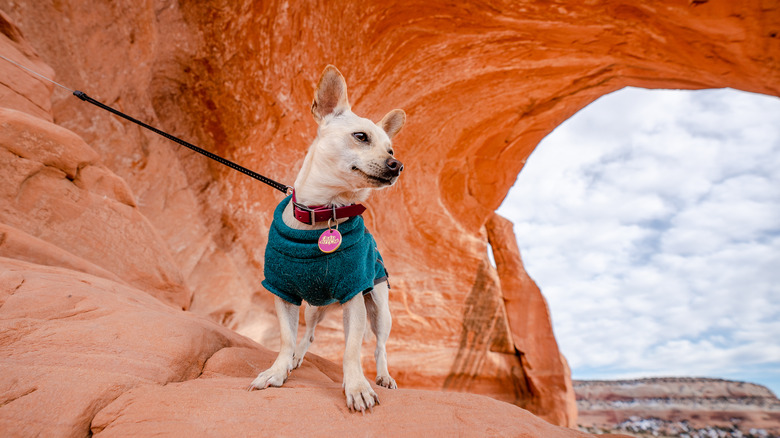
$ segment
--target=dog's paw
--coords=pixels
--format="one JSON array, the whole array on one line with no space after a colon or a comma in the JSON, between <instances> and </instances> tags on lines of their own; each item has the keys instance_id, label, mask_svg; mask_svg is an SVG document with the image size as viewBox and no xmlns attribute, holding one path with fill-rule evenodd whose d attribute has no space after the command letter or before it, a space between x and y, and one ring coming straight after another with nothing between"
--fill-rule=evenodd
<instances>
[{"instance_id":1,"label":"dog's paw","mask_svg":"<svg viewBox=\"0 0 780 438\"><path fill-rule=\"evenodd\" d=\"M296 369L300 367L302 364L307 351L308 346L304 347L303 348L299 346L294 353L292 361L292 369Z\"/></svg>"},{"instance_id":2,"label":"dog's paw","mask_svg":"<svg viewBox=\"0 0 780 438\"><path fill-rule=\"evenodd\" d=\"M345 385L345 390L347 407L352 411L356 411L365 412L365 409L372 410L373 406L379 404L379 400L377 395L371 387L368 381L364 377L355 384L351 384Z\"/></svg>"},{"instance_id":3,"label":"dog's paw","mask_svg":"<svg viewBox=\"0 0 780 438\"><path fill-rule=\"evenodd\" d=\"M260 390L265 389L271 386L277 387L281 387L286 380L290 372L271 369L268 369L257 376L248 387L247 390L250 391L256 389Z\"/></svg>"},{"instance_id":4,"label":"dog's paw","mask_svg":"<svg viewBox=\"0 0 780 438\"><path fill-rule=\"evenodd\" d=\"M376 379L376 385L384 387L390 389L397 389L397 385L395 380L390 376L388 375L384 375L386 376L377 376Z\"/></svg>"},{"instance_id":5,"label":"dog's paw","mask_svg":"<svg viewBox=\"0 0 780 438\"><path fill-rule=\"evenodd\" d=\"M304 355L300 355L296 352L293 357L293 369L296 369L300 367L303 361L303 359Z\"/></svg>"}]
</instances>

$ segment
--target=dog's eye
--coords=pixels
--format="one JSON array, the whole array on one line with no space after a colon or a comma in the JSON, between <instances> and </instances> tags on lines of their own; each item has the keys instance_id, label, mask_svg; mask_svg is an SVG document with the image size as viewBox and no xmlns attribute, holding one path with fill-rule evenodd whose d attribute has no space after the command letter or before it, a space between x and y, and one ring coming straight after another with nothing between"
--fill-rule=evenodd
<instances>
[{"instance_id":1,"label":"dog's eye","mask_svg":"<svg viewBox=\"0 0 780 438\"><path fill-rule=\"evenodd\" d=\"M390 150L388 151L389 155L393 156L394 155L394 151L392 150Z\"/></svg>"},{"instance_id":2,"label":"dog's eye","mask_svg":"<svg viewBox=\"0 0 780 438\"><path fill-rule=\"evenodd\" d=\"M366 133L362 132L356 132L352 134L354 138L361 142L368 142L368 136Z\"/></svg>"}]
</instances>

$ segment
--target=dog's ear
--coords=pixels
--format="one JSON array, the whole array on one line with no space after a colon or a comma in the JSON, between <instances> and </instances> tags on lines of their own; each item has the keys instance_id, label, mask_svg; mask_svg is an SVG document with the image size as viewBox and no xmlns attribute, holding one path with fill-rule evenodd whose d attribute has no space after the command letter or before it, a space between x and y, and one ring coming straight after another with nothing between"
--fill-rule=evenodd
<instances>
[{"instance_id":1,"label":"dog's ear","mask_svg":"<svg viewBox=\"0 0 780 438\"><path fill-rule=\"evenodd\" d=\"M322 74L312 104L311 111L318 124L325 116L331 114L338 115L350 110L347 95L347 86L344 78L337 68L329 64Z\"/></svg>"},{"instance_id":2,"label":"dog's ear","mask_svg":"<svg viewBox=\"0 0 780 438\"><path fill-rule=\"evenodd\" d=\"M394 109L384 116L384 118L379 122L379 126L384 130L391 139L400 131L404 124L406 119L406 115L404 111L400 109Z\"/></svg>"}]
</instances>

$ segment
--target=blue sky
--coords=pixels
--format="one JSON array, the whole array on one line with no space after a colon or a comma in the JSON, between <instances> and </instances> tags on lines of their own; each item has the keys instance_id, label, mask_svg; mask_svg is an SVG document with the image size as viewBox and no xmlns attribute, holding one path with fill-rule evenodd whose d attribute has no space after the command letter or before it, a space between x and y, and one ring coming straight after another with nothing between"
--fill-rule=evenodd
<instances>
[{"instance_id":1,"label":"blue sky","mask_svg":"<svg viewBox=\"0 0 780 438\"><path fill-rule=\"evenodd\" d=\"M624 89L599 99L555 129L534 151L498 213L512 220L527 271L540 287L550 306L556 337L571 366L574 379L610 379L667 376L696 376L734 379L763 384L780 395L780 99L727 89L694 91Z\"/></svg>"}]
</instances>

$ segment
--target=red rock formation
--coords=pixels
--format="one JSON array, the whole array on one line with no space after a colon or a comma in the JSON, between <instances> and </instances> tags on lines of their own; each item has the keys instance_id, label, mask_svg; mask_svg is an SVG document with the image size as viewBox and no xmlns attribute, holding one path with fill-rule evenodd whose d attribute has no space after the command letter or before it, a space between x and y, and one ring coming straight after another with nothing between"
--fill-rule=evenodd
<instances>
[{"instance_id":1,"label":"red rock formation","mask_svg":"<svg viewBox=\"0 0 780 438\"><path fill-rule=\"evenodd\" d=\"M328 2L314 6L281 2L233 2L31 1L0 1L0 8L18 24L30 44L22 48L10 23L0 28L11 40L5 53L35 49L61 82L281 181L292 181L315 129L308 112L314 82L326 63L337 64L347 77L356 112L378 118L390 108L403 107L410 118L394 147L407 167L398 187L373 197L366 216L391 271L394 329L388 349L390 367L401 386L482 390L512 402L518 393L512 376L532 376L527 363L556 364L550 375L565 375L565 364L551 347L533 349L545 357L515 356L512 346L527 345L526 339L551 337L543 323L516 329L525 315L509 315L503 307L499 277L487 262L486 224L539 140L565 119L601 95L628 86L683 88L729 87L776 95L780 94L780 15L777 4L760 0L716 2L613 0L558 3L523 1L444 4L398 0L373 3ZM77 134L96 151L103 165L130 186L137 209L160 237L193 297L190 308L273 347L276 341L275 319L269 311L270 296L260 286L266 229L279 195L254 181L193 155L56 90L48 118ZM537 414L561 424L574 425L565 402L566 376L555 384L550 405L530 404ZM324 324L313 350L337 361L343 346L336 314ZM14 100L1 104L47 118L47 99ZM103 264L107 256L77 256L127 282L142 280ZM151 282L165 288L178 283L177 277L160 274ZM20 222L30 211L19 209L9 214ZM40 81L31 83L30 90L41 90Z\"/></svg>"},{"instance_id":2,"label":"red rock formation","mask_svg":"<svg viewBox=\"0 0 780 438\"><path fill-rule=\"evenodd\" d=\"M6 241L0 248L0 254L48 264L65 266L111 278L117 278L182 308L189 307L191 294L183 284L179 271L155 230L138 210L132 195L125 182L103 166L94 150L69 130L18 111L0 108L0 197L4 205L0 212L0 231Z\"/></svg>"},{"instance_id":3,"label":"red rock formation","mask_svg":"<svg viewBox=\"0 0 780 438\"><path fill-rule=\"evenodd\" d=\"M189 292L178 282L171 283L164 270L170 266L167 248L137 208L132 193L123 180L103 167L94 151L73 132L22 111L40 113L41 105L29 105L36 80L23 75L14 78L16 85L2 90L7 99L1 103L23 110L0 108L0 175L2 179L0 222L0 428L5 436L143 436L147 435L248 436L261 431L270 435L304 434L313 436L358 430L368 435L405 436L435 431L444 436L471 434L483 436L574 437L586 434L550 425L518 407L476 395L377 388L384 404L369 416L345 415L340 367L311 353L282 390L246 391L248 380L272 363L276 354L204 317L172 307L188 302ZM0 30L18 31L0 14ZM10 42L0 37L0 54L8 54ZM17 56L18 62L29 63L34 55ZM306 423L290 413L306 413Z\"/></svg>"},{"instance_id":4,"label":"red rock formation","mask_svg":"<svg viewBox=\"0 0 780 438\"><path fill-rule=\"evenodd\" d=\"M495 213L486 224L488 236L494 254L510 331L514 346L521 363L513 368L512 379L518 394L515 403L531 411L549 413L544 417L553 423L564 424L570 421L576 422L577 412L575 397L570 378L571 374L565 359L558 351L557 343L553 335L552 324L547 303L537 286L524 269L511 222Z\"/></svg>"},{"instance_id":5,"label":"red rock formation","mask_svg":"<svg viewBox=\"0 0 780 438\"><path fill-rule=\"evenodd\" d=\"M203 317L169 307L143 291L116 282L70 270L0 258L0 425L4 436L212 436L293 435L320 436L359 429L364 435L407 436L433 432L439 436L472 435L476 436L583 437L590 435L551 425L513 405L476 395L376 388L383 404L364 416L348 414L344 405L340 366L312 354L281 389L247 392L248 377L271 365L276 354Z\"/></svg>"}]
</instances>

